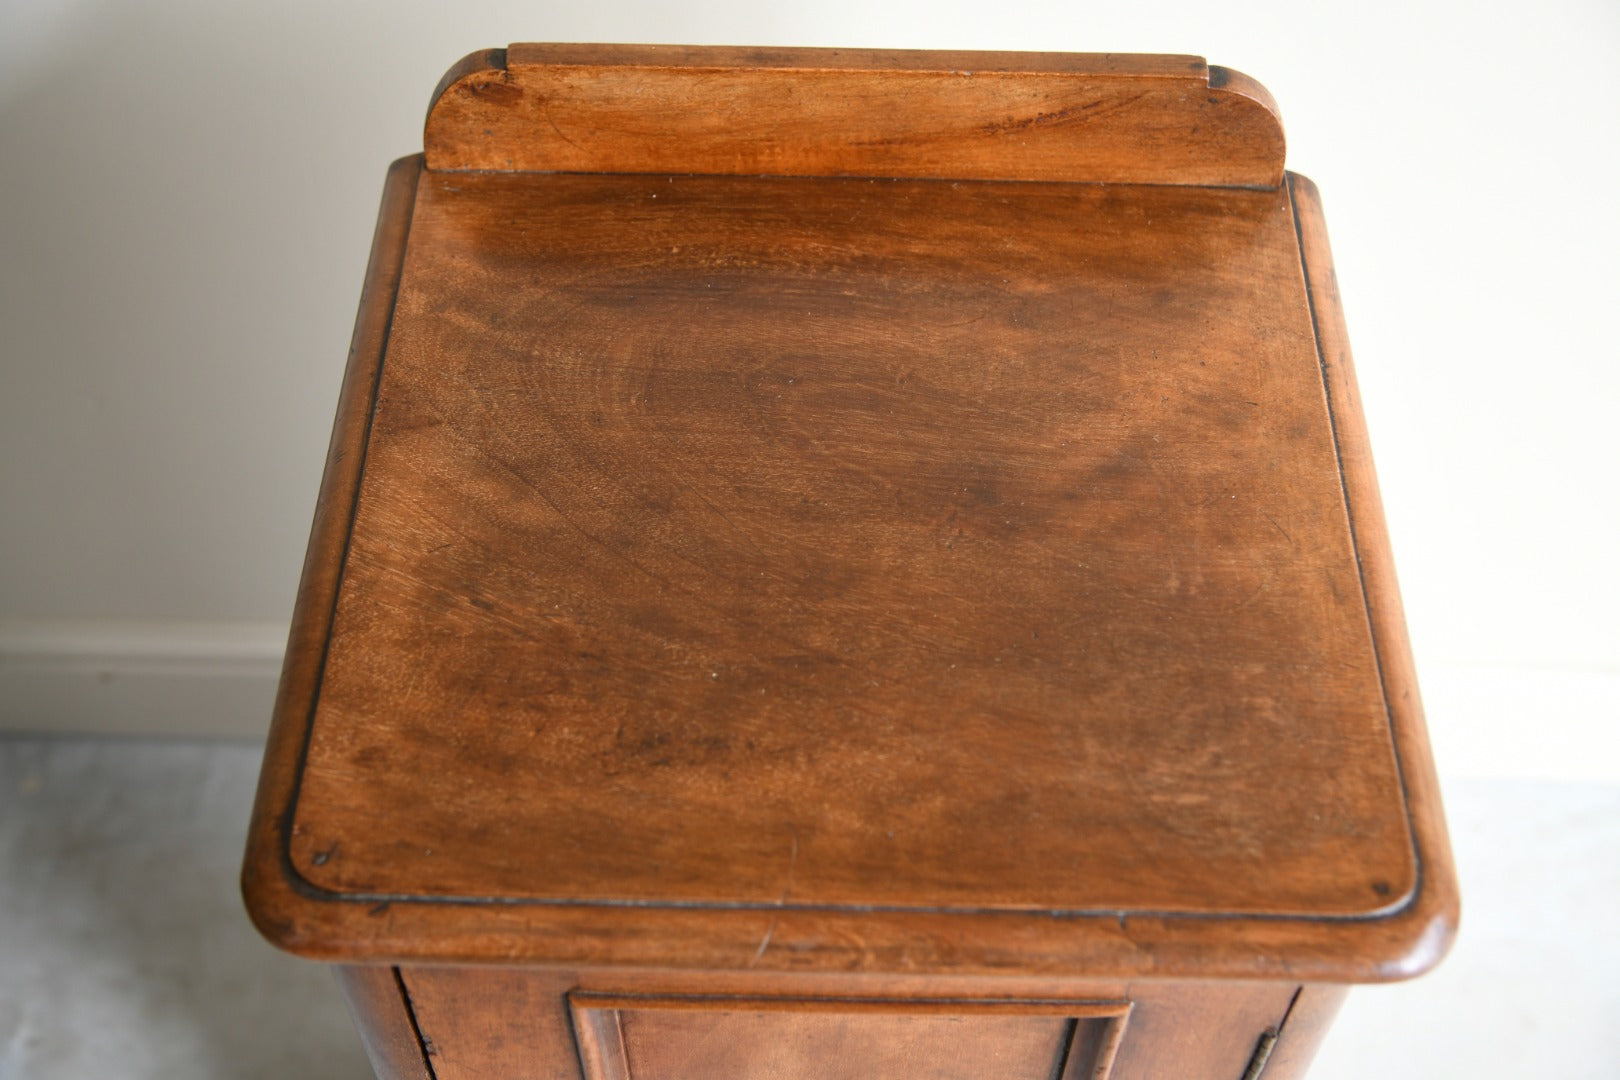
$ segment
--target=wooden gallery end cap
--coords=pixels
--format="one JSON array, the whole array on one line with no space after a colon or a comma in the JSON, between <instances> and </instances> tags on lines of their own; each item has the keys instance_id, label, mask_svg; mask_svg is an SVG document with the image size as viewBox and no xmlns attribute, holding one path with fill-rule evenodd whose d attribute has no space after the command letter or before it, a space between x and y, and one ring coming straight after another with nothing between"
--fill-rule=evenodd
<instances>
[{"instance_id":1,"label":"wooden gallery end cap","mask_svg":"<svg viewBox=\"0 0 1620 1080\"><path fill-rule=\"evenodd\" d=\"M1379 979L1411 974L1439 958L1456 921L1452 871L1317 199L1309 182L1284 172L1276 109L1256 83L1193 58L520 45L471 58L447 77L427 122L427 150L391 170L289 649L244 875L249 904L264 932L288 949L347 962L418 960L863 970Z\"/></svg>"}]
</instances>

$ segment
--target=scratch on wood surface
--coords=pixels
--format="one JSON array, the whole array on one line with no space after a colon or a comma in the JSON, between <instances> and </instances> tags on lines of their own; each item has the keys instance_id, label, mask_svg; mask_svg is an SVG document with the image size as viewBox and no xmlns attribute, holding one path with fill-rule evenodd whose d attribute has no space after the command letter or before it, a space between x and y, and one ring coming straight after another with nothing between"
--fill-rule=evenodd
<instances>
[{"instance_id":1,"label":"scratch on wood surface","mask_svg":"<svg viewBox=\"0 0 1620 1080\"><path fill-rule=\"evenodd\" d=\"M1296 543L1290 533L1268 512L1262 511L1262 515L1292 544Z\"/></svg>"},{"instance_id":2,"label":"scratch on wood surface","mask_svg":"<svg viewBox=\"0 0 1620 1080\"><path fill-rule=\"evenodd\" d=\"M785 905L791 895L799 848L797 833L793 831L790 838L790 855L785 884L781 894L776 902L778 907ZM749 964L752 968L763 957L771 942L779 921L779 915L774 914L756 951Z\"/></svg>"},{"instance_id":3,"label":"scratch on wood surface","mask_svg":"<svg viewBox=\"0 0 1620 1080\"><path fill-rule=\"evenodd\" d=\"M782 894L778 901L779 906L786 903L791 893L799 848L797 833L792 831L790 841L790 857L786 881Z\"/></svg>"},{"instance_id":4,"label":"scratch on wood surface","mask_svg":"<svg viewBox=\"0 0 1620 1080\"><path fill-rule=\"evenodd\" d=\"M545 100L542 106L543 115L548 125L559 138L577 151L582 151L581 147L563 131L552 117L550 100Z\"/></svg>"},{"instance_id":5,"label":"scratch on wood surface","mask_svg":"<svg viewBox=\"0 0 1620 1080\"><path fill-rule=\"evenodd\" d=\"M778 916L774 915L749 965L751 967L755 966L765 953L768 948L778 924Z\"/></svg>"}]
</instances>

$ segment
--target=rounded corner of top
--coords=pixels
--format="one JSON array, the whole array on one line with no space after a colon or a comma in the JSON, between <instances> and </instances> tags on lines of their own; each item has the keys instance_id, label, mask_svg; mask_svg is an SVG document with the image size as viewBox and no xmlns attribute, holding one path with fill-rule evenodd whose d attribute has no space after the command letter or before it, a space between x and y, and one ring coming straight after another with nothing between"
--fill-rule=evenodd
<instances>
[{"instance_id":1,"label":"rounded corner of top","mask_svg":"<svg viewBox=\"0 0 1620 1080\"><path fill-rule=\"evenodd\" d=\"M431 133L443 106L461 93L477 93L494 83L503 83L508 77L508 48L503 47L477 50L468 54L451 66L437 84L431 97L424 122L425 146L431 147Z\"/></svg>"},{"instance_id":2,"label":"rounded corner of top","mask_svg":"<svg viewBox=\"0 0 1620 1080\"><path fill-rule=\"evenodd\" d=\"M1244 73L1221 65L1209 64L1207 68L1207 86L1212 93L1211 102L1232 105L1245 109L1253 114L1259 126L1275 144L1276 183L1281 184L1285 174L1286 135L1280 110L1274 97L1260 81Z\"/></svg>"},{"instance_id":3,"label":"rounded corner of top","mask_svg":"<svg viewBox=\"0 0 1620 1080\"><path fill-rule=\"evenodd\" d=\"M504 74L507 69L507 47L476 50L464 56L448 69L435 88L431 97L428 112L430 119L435 108L455 86L498 72Z\"/></svg>"},{"instance_id":4,"label":"rounded corner of top","mask_svg":"<svg viewBox=\"0 0 1620 1080\"><path fill-rule=\"evenodd\" d=\"M239 880L241 897L249 920L267 942L278 949L296 955L311 955L315 950L298 911L307 901L291 881L286 868L274 852L266 852L250 846Z\"/></svg>"},{"instance_id":5,"label":"rounded corner of top","mask_svg":"<svg viewBox=\"0 0 1620 1080\"><path fill-rule=\"evenodd\" d=\"M1455 941L1459 925L1460 907L1456 890L1447 883L1431 883L1419 889L1410 902L1399 911L1376 921L1382 923L1388 948L1376 965L1375 978L1381 982L1405 981L1426 974L1439 965L1449 953Z\"/></svg>"}]
</instances>

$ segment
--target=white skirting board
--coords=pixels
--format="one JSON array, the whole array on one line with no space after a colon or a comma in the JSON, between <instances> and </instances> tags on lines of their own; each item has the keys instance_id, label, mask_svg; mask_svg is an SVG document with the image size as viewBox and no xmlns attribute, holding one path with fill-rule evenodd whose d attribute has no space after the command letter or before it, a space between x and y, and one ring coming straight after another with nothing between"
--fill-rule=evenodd
<instances>
[{"instance_id":1,"label":"white skirting board","mask_svg":"<svg viewBox=\"0 0 1620 1080\"><path fill-rule=\"evenodd\" d=\"M220 621L51 619L0 617L0 732L263 738L269 722L287 636L286 624Z\"/></svg>"},{"instance_id":2,"label":"white skirting board","mask_svg":"<svg viewBox=\"0 0 1620 1080\"><path fill-rule=\"evenodd\" d=\"M283 624L238 622L77 620L0 617L0 731L262 738L267 729L286 638ZM1560 670L1516 667L1430 665L1419 672L1438 767L1445 777L1620 782L1620 671Z\"/></svg>"}]
</instances>

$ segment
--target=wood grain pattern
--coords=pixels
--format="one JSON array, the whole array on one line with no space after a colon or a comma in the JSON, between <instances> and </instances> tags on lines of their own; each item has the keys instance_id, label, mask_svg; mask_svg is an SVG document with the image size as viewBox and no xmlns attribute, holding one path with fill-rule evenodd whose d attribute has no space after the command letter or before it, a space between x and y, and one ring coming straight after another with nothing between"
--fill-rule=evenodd
<instances>
[{"instance_id":1,"label":"wood grain pattern","mask_svg":"<svg viewBox=\"0 0 1620 1080\"><path fill-rule=\"evenodd\" d=\"M1285 141L1273 101L1254 81L1190 56L1127 56L1027 53L936 53L871 50L691 48L656 46L515 45L501 53L478 53L452 70L429 112L424 140L429 169L495 170L1040 180L1276 187L1282 178Z\"/></svg>"},{"instance_id":2,"label":"wood grain pattern","mask_svg":"<svg viewBox=\"0 0 1620 1080\"><path fill-rule=\"evenodd\" d=\"M284 947L330 959L518 962L772 973L903 972L1340 981L1404 977L1439 959L1456 925L1455 889L1315 195L1296 177L1284 188L440 172L400 164L388 188L255 815L243 887L260 928Z\"/></svg>"},{"instance_id":3,"label":"wood grain pattern","mask_svg":"<svg viewBox=\"0 0 1620 1080\"><path fill-rule=\"evenodd\" d=\"M431 176L420 189L403 286L308 764L292 855L305 878L335 893L1000 909L1366 913L1398 900L1410 886L1411 863L1285 196L1166 188L1121 205L1103 188L698 179ZM1155 270L1156 236L1133 226L1155 216L1207 270L1191 280L1172 263ZM1015 784L1029 828L1011 845L1006 817L981 810L1009 797ZM566 314L504 344L483 328L524 324L530 310ZM484 717L471 744L441 710L458 699ZM433 778L384 764L404 751L433 754ZM1172 806L1133 799L1145 763ZM1228 310L1246 312L1229 345L1209 329ZM502 274L536 282L534 294L490 289ZM1150 347L1135 341L1149 312L1163 322ZM794 232L767 211L785 200L796 206ZM1315 729L1309 742L1277 738L1279 724ZM759 318L784 302L800 309L791 323ZM519 797L500 777L516 767L529 777ZM671 265L648 274L647 253L669 251ZM463 680L500 670L498 688Z\"/></svg>"}]
</instances>

